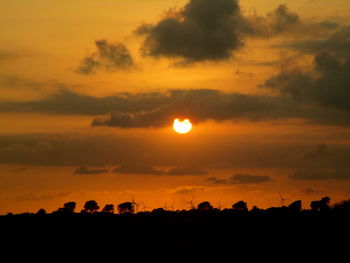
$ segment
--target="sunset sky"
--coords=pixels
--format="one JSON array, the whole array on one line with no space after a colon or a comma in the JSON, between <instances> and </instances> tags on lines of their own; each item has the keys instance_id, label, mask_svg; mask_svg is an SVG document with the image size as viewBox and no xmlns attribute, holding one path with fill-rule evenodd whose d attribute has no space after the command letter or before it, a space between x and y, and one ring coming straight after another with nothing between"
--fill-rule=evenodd
<instances>
[{"instance_id":1,"label":"sunset sky","mask_svg":"<svg viewBox=\"0 0 350 263\"><path fill-rule=\"evenodd\" d=\"M0 214L38 211L41 207L51 212L69 201L75 201L79 211L87 200L96 200L101 207L108 203L118 204L129 200L133 194L137 202L143 201L147 210L173 205L174 209L188 209L192 197L195 204L208 200L216 207L225 208L240 200L246 200L250 209L254 205L263 208L280 205L280 194L290 202L301 199L306 209L311 201L329 195L332 202L350 198L350 0L129 0L2 0L0 6ZM175 118L189 118L194 126L188 134L178 134L171 128Z\"/></svg>"}]
</instances>

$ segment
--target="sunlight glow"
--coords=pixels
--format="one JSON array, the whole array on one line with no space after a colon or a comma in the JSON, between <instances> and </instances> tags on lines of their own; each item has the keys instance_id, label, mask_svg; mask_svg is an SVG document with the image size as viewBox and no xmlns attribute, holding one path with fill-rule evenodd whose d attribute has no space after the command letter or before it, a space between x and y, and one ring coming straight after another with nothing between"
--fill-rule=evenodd
<instances>
[{"instance_id":1,"label":"sunlight glow","mask_svg":"<svg viewBox=\"0 0 350 263\"><path fill-rule=\"evenodd\" d=\"M183 121L179 121L181 120L177 118L174 121L173 125L173 129L178 133L183 134L188 133L192 128L192 124L189 119L184 119Z\"/></svg>"}]
</instances>

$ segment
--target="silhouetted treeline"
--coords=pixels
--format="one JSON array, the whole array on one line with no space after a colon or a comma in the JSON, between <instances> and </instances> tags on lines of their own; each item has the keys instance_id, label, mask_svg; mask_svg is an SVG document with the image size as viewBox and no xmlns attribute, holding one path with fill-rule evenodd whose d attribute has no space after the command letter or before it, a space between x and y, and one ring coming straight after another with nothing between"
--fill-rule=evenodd
<instances>
[{"instance_id":1,"label":"silhouetted treeline","mask_svg":"<svg viewBox=\"0 0 350 263\"><path fill-rule=\"evenodd\" d=\"M134 200L131 202L125 202L118 204L116 210L114 204L107 204L101 209L97 202L93 200L86 201L81 212L76 211L76 202L71 201L63 204L63 206L51 213L47 213L45 209L41 208L35 213L22 213L17 215L27 216L30 215L34 216L55 215L139 215L157 215L176 214L180 215L187 214L220 214L225 215L229 214L240 215L310 215L333 214L350 214L350 199L335 203L331 205L330 202L331 198L327 196L317 200L310 202L310 209L303 209L303 205L302 200L297 200L289 204L288 206L272 207L266 209L262 209L255 206L249 210L246 202L242 200L232 204L232 207L223 209L215 207L208 201L201 202L196 207L191 200L191 209L175 210L161 207L148 211L144 208L139 212L139 205ZM7 216L14 216L14 214L10 212Z\"/></svg>"},{"instance_id":2,"label":"silhouetted treeline","mask_svg":"<svg viewBox=\"0 0 350 263\"><path fill-rule=\"evenodd\" d=\"M350 199L331 204L329 196L307 204L310 209L303 209L303 203L300 199L285 205L263 209L254 206L250 209L245 201L234 202L230 208L220 209L207 201L194 205L193 200L189 203L191 208L187 210L175 210L166 206L148 211L142 202L128 201L116 205L112 204L100 205L94 200L89 200L78 211L76 202L68 202L54 212L48 213L43 209L33 213L11 214L0 217L0 230L3 239L9 247L23 250L30 248L29 253L41 251L49 252L52 258L62 257L66 261L71 252L79 252L77 262L95 257L98 263L104 258L115 261L115 256L125 255L129 258L153 259L156 257L168 262L170 258L178 257L178 262L187 262L186 257L193 257L195 262L201 262L200 258L207 260L212 256L213 262L234 262L238 260L225 261L226 258L237 259L237 255L244 255L249 263L252 255L257 259L270 258L282 253L289 259L294 256L297 261L309 254L314 261L315 256L331 251L332 255L341 255L341 251L347 251L347 238L350 234ZM85 249L77 250L78 245Z\"/></svg>"}]
</instances>

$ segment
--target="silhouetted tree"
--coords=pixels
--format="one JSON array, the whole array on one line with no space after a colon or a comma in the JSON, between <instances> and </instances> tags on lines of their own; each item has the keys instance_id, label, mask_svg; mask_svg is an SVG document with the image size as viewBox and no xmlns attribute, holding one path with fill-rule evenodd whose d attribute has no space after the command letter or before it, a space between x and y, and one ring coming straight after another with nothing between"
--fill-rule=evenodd
<instances>
[{"instance_id":1,"label":"silhouetted tree","mask_svg":"<svg viewBox=\"0 0 350 263\"><path fill-rule=\"evenodd\" d=\"M264 210L257 207L258 206L253 206L253 208L249 211L254 214L262 213Z\"/></svg>"},{"instance_id":2,"label":"silhouetted tree","mask_svg":"<svg viewBox=\"0 0 350 263\"><path fill-rule=\"evenodd\" d=\"M153 209L151 213L154 214L162 214L166 213L166 210L163 208L155 208L157 209Z\"/></svg>"},{"instance_id":3,"label":"silhouetted tree","mask_svg":"<svg viewBox=\"0 0 350 263\"><path fill-rule=\"evenodd\" d=\"M213 210L213 206L209 203L211 202L206 201L204 202L203 202L199 204L198 203L197 209L200 211L206 211Z\"/></svg>"},{"instance_id":4,"label":"silhouetted tree","mask_svg":"<svg viewBox=\"0 0 350 263\"><path fill-rule=\"evenodd\" d=\"M342 212L349 213L350 211L350 199L346 200L336 203L332 206L332 210L336 211L337 212L341 211Z\"/></svg>"},{"instance_id":5,"label":"silhouetted tree","mask_svg":"<svg viewBox=\"0 0 350 263\"><path fill-rule=\"evenodd\" d=\"M36 214L39 215L45 215L46 214L46 210L42 208L38 210Z\"/></svg>"},{"instance_id":6,"label":"silhouetted tree","mask_svg":"<svg viewBox=\"0 0 350 263\"><path fill-rule=\"evenodd\" d=\"M302 208L302 201L300 200L298 200L294 202L289 205L288 208L291 211L296 212L300 212Z\"/></svg>"},{"instance_id":7,"label":"silhouetted tree","mask_svg":"<svg viewBox=\"0 0 350 263\"><path fill-rule=\"evenodd\" d=\"M65 212L70 213L74 213L76 207L76 203L74 202L68 202L64 204L64 208Z\"/></svg>"},{"instance_id":8,"label":"silhouetted tree","mask_svg":"<svg viewBox=\"0 0 350 263\"><path fill-rule=\"evenodd\" d=\"M112 214L114 213L114 209L115 209L113 204L106 204L104 208L103 208L101 212L104 213L108 214Z\"/></svg>"},{"instance_id":9,"label":"silhouetted tree","mask_svg":"<svg viewBox=\"0 0 350 263\"><path fill-rule=\"evenodd\" d=\"M133 214L134 212L134 207L132 202L125 202L118 205L118 212L121 214Z\"/></svg>"},{"instance_id":10,"label":"silhouetted tree","mask_svg":"<svg viewBox=\"0 0 350 263\"><path fill-rule=\"evenodd\" d=\"M312 201L310 205L311 206L311 210L315 212L326 212L330 210L329 203L330 203L330 199L327 195L325 198L324 196L321 200L317 201Z\"/></svg>"},{"instance_id":11,"label":"silhouetted tree","mask_svg":"<svg viewBox=\"0 0 350 263\"><path fill-rule=\"evenodd\" d=\"M248 210L247 203L243 201L240 201L232 205L232 209L244 212L247 212Z\"/></svg>"},{"instance_id":12,"label":"silhouetted tree","mask_svg":"<svg viewBox=\"0 0 350 263\"><path fill-rule=\"evenodd\" d=\"M92 214L93 213L97 212L99 208L99 207L96 201L94 200L89 200L91 201L87 201L84 206L85 211Z\"/></svg>"}]
</instances>

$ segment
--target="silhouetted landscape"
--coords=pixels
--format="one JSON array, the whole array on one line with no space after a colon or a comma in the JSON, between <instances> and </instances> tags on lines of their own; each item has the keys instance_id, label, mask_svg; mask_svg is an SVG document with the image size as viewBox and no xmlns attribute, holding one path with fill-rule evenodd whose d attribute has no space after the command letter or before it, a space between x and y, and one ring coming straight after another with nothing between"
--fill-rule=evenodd
<instances>
[{"instance_id":1,"label":"silhouetted landscape","mask_svg":"<svg viewBox=\"0 0 350 263\"><path fill-rule=\"evenodd\" d=\"M195 207L191 201L191 209L173 211L162 208L158 208L151 211L138 211L140 204L133 202L125 202L117 205L107 204L101 208L95 200L88 200L81 211L77 213L76 202L68 202L52 213L48 213L42 208L36 213L8 214L0 217L2 233L9 233L11 238L15 238L17 243L26 246L39 243L48 249L56 251L57 245L61 242L68 246L81 246L93 249L113 249L120 250L124 253L134 253L135 249L144 253L157 252L158 256L172 253L183 256L209 257L213 256L217 258L227 256L238 251L245 252L252 250L261 253L267 249L274 249L285 251L296 249L309 253L308 248L312 246L328 250L346 244L341 237L347 235L349 229L350 209L350 200L345 200L331 205L330 198L326 196L319 200L312 201L309 209L303 209L303 204L301 200L297 200L287 205L265 209L261 209L255 206L249 210L246 202L240 201L233 204L231 208L220 209L214 207L207 201L200 203Z\"/></svg>"}]
</instances>

